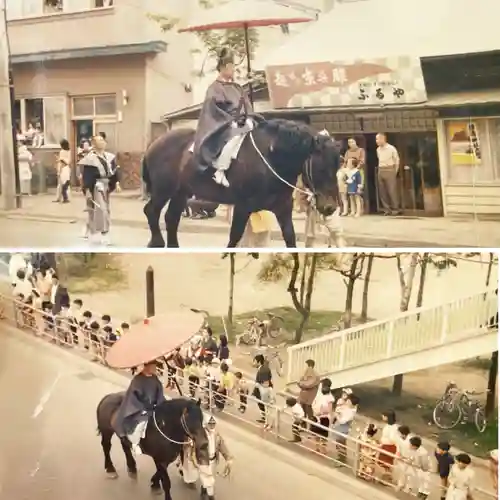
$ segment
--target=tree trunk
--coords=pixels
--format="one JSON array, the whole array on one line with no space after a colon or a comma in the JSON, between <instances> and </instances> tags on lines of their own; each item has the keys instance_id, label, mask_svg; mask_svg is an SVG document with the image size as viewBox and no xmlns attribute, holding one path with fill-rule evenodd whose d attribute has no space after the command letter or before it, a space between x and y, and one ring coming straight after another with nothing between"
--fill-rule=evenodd
<instances>
[{"instance_id":1,"label":"tree trunk","mask_svg":"<svg viewBox=\"0 0 500 500\"><path fill-rule=\"evenodd\" d=\"M397 263L398 272L401 288L400 311L404 312L408 311L413 285L414 278L416 273L416 269L419 259L419 253L413 253L411 259L410 265L406 278L402 267L401 256L397 255L396 259ZM399 374L394 376L392 389L392 393L396 396L401 396L403 387L403 374Z\"/></svg>"},{"instance_id":2,"label":"tree trunk","mask_svg":"<svg viewBox=\"0 0 500 500\"><path fill-rule=\"evenodd\" d=\"M496 389L498 374L498 351L492 352L488 377L488 381L485 411L487 417L491 416L495 410Z\"/></svg>"},{"instance_id":3,"label":"tree trunk","mask_svg":"<svg viewBox=\"0 0 500 500\"><path fill-rule=\"evenodd\" d=\"M495 254L490 252L489 255L489 260L487 270L486 278L485 282L485 286L488 288L490 285L492 272L495 255Z\"/></svg>"},{"instance_id":4,"label":"tree trunk","mask_svg":"<svg viewBox=\"0 0 500 500\"><path fill-rule=\"evenodd\" d=\"M495 410L496 389L498 374L498 351L496 351L491 354L491 358L488 377L487 394L486 399L485 412L487 417L491 416ZM490 287L493 265L495 256L493 253L489 253L489 261L485 283L486 287Z\"/></svg>"},{"instance_id":5,"label":"tree trunk","mask_svg":"<svg viewBox=\"0 0 500 500\"><path fill-rule=\"evenodd\" d=\"M303 304L301 304L301 310L299 311L302 317L301 322L295 332L294 341L297 344L301 342L304 330L310 317L311 305L317 264L318 254L315 253L306 255L307 259L304 260L304 266L310 262L305 289L305 295Z\"/></svg>"},{"instance_id":6,"label":"tree trunk","mask_svg":"<svg viewBox=\"0 0 500 500\"><path fill-rule=\"evenodd\" d=\"M422 307L423 303L426 275L427 268L429 256L429 253L424 253L420 265L420 275L416 306L417 308Z\"/></svg>"},{"instance_id":7,"label":"tree trunk","mask_svg":"<svg viewBox=\"0 0 500 500\"><path fill-rule=\"evenodd\" d=\"M375 257L374 253L370 253L368 256L366 273L365 276L365 280L363 286L362 304L361 315L360 319L364 324L367 320L368 316L368 295L371 276L372 271L373 263Z\"/></svg>"},{"instance_id":8,"label":"tree trunk","mask_svg":"<svg viewBox=\"0 0 500 500\"><path fill-rule=\"evenodd\" d=\"M229 287L229 295L228 306L227 317L228 327L231 334L233 330L233 322L234 300L234 292L235 270L235 253L230 253L230 264Z\"/></svg>"},{"instance_id":9,"label":"tree trunk","mask_svg":"<svg viewBox=\"0 0 500 500\"><path fill-rule=\"evenodd\" d=\"M345 304L344 317L344 329L350 328L352 324L352 311L353 297L355 285L357 280L362 272L364 261L364 254L357 254L356 252L353 256L348 276L347 289ZM358 263L361 270L358 273Z\"/></svg>"}]
</instances>

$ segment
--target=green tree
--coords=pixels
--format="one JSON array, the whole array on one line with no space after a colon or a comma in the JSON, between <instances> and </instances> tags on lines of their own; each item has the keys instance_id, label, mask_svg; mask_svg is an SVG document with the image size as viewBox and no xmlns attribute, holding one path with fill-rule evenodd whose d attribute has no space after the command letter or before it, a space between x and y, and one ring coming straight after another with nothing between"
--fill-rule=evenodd
<instances>
[{"instance_id":1,"label":"green tree","mask_svg":"<svg viewBox=\"0 0 500 500\"><path fill-rule=\"evenodd\" d=\"M243 73L246 77L246 64L247 59L245 37L245 31L242 29L228 29L224 30L214 30L199 32L195 33L207 51L207 55L204 60L202 66L196 73L196 74L202 77L205 73L207 63L215 60L220 49L225 46L231 48L235 54L236 58L236 71L240 77ZM179 27L181 19L160 14L149 14L149 18L159 23L163 32L168 32ZM249 28L248 34L250 54L249 55L251 61L254 57L259 41L259 35L257 29ZM209 10L230 0L219 0L219 2L212 0L198 0L198 6ZM198 49L192 52L200 52Z\"/></svg>"},{"instance_id":2,"label":"green tree","mask_svg":"<svg viewBox=\"0 0 500 500\"><path fill-rule=\"evenodd\" d=\"M345 278L345 282L347 288L346 303L344 314L344 327L348 328L351 322L352 312L352 299L355 283L362 275L365 254L354 254L349 262L345 262L345 255L339 254L329 254L316 253L303 255L277 254L270 255L261 268L258 275L259 280L266 283L276 283L288 279L288 290L294 307L301 316L301 321L295 332L294 343L300 343L310 316L313 291L316 277L319 272L326 271L334 271L339 273Z\"/></svg>"},{"instance_id":3,"label":"green tree","mask_svg":"<svg viewBox=\"0 0 500 500\"><path fill-rule=\"evenodd\" d=\"M269 256L262 266L258 274L259 281L266 283L275 283L283 280L289 278L288 290L294 307L301 316L301 321L295 332L294 339L294 343L300 343L310 316L313 290L316 275L318 271L318 262L323 254L304 254L300 255L294 254L274 254ZM297 280L299 280L299 285L297 289Z\"/></svg>"},{"instance_id":4,"label":"green tree","mask_svg":"<svg viewBox=\"0 0 500 500\"><path fill-rule=\"evenodd\" d=\"M362 300L362 305L360 317L361 322L365 323L368 318L368 308L369 288L371 281L371 275L373 267L373 263L375 258L375 253L370 253L367 257L367 265L365 274L364 278Z\"/></svg>"}]
</instances>

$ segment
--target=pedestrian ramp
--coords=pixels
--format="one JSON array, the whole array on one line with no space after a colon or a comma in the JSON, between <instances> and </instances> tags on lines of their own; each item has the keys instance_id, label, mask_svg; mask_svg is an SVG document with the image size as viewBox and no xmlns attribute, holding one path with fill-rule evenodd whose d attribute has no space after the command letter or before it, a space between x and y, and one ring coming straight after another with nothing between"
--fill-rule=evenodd
<instances>
[{"instance_id":1,"label":"pedestrian ramp","mask_svg":"<svg viewBox=\"0 0 500 500\"><path fill-rule=\"evenodd\" d=\"M297 384L304 371L306 360L313 359L316 363L316 371L322 377L330 377L334 387L344 387L405 373L421 370L486 354L498 349L498 297L496 291L492 289L437 306L420 308L380 321L376 321L320 337L288 348L287 385ZM495 316L497 325L493 326Z\"/></svg>"}]
</instances>

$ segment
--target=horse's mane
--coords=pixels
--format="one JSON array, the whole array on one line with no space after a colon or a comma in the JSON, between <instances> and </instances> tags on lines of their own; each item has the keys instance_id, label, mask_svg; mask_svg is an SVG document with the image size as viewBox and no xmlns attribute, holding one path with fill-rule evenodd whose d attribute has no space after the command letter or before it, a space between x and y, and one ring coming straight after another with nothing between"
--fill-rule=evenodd
<instances>
[{"instance_id":1,"label":"horse's mane","mask_svg":"<svg viewBox=\"0 0 500 500\"><path fill-rule=\"evenodd\" d=\"M299 122L283 119L271 119L258 121L258 128L268 133L274 139L273 144L274 151L287 152L296 155L307 155L311 152L316 135L316 131L311 127L303 122Z\"/></svg>"},{"instance_id":2,"label":"horse's mane","mask_svg":"<svg viewBox=\"0 0 500 500\"><path fill-rule=\"evenodd\" d=\"M191 411L198 409L202 415L201 409L197 403L190 399L183 397L179 397L175 398L169 399L161 403L156 409L161 412L166 411L171 412L177 414L177 413L181 414L186 408Z\"/></svg>"}]
</instances>

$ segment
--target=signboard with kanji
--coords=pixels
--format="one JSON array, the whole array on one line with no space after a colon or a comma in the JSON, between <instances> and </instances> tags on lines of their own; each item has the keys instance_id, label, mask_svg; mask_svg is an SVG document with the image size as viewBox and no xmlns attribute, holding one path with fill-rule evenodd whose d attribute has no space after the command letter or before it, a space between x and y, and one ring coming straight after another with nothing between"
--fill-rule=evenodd
<instances>
[{"instance_id":1,"label":"signboard with kanji","mask_svg":"<svg viewBox=\"0 0 500 500\"><path fill-rule=\"evenodd\" d=\"M399 57L335 62L325 62L270 66L265 69L271 102L274 108L296 108L350 106L369 106L422 103L428 99L419 57L403 56Z\"/></svg>"}]
</instances>

